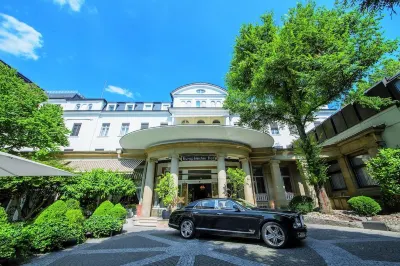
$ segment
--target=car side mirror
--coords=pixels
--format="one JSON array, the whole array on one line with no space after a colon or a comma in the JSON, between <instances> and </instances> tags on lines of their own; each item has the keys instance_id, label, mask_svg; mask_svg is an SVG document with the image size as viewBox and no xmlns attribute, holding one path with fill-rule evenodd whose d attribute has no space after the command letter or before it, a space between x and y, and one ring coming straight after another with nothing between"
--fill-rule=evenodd
<instances>
[{"instance_id":1,"label":"car side mirror","mask_svg":"<svg viewBox=\"0 0 400 266\"><path fill-rule=\"evenodd\" d=\"M233 209L237 212L240 212L241 211L239 207L237 205L233 205Z\"/></svg>"}]
</instances>

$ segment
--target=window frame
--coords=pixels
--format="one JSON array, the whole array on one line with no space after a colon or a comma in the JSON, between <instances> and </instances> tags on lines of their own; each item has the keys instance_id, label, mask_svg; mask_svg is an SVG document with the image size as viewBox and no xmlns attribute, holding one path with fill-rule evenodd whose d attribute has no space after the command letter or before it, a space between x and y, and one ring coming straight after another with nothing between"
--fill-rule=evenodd
<instances>
[{"instance_id":1,"label":"window frame","mask_svg":"<svg viewBox=\"0 0 400 266\"><path fill-rule=\"evenodd\" d=\"M122 123L121 125L120 132L119 136L123 136L127 134L129 131L130 123ZM124 127L125 126L127 125L125 132L126 130L125 134L123 131Z\"/></svg>"},{"instance_id":2,"label":"window frame","mask_svg":"<svg viewBox=\"0 0 400 266\"><path fill-rule=\"evenodd\" d=\"M143 129L147 129L151 126L149 126L149 122L141 122L141 129L140 127L141 131ZM147 123L147 127L143 127L143 125L146 125Z\"/></svg>"},{"instance_id":3,"label":"window frame","mask_svg":"<svg viewBox=\"0 0 400 266\"><path fill-rule=\"evenodd\" d=\"M78 137L80 132L81 126L82 128L82 123L74 123L72 129L71 128L71 132L70 136L73 137ZM77 131L76 135L74 134L74 130L75 126L79 126L78 130Z\"/></svg>"},{"instance_id":4,"label":"window frame","mask_svg":"<svg viewBox=\"0 0 400 266\"><path fill-rule=\"evenodd\" d=\"M338 191L347 190L347 185L344 178L343 173L341 170L338 160L333 160L326 163L329 165L329 166L327 170L327 176L329 177L329 181L331 186L332 191ZM342 177L344 185L345 185L344 188L334 188L334 186L332 180L332 175L338 174L339 173L340 173ZM332 162L336 162L336 163L339 167L339 169L334 171L329 171L330 166L334 163Z\"/></svg>"},{"instance_id":5,"label":"window frame","mask_svg":"<svg viewBox=\"0 0 400 266\"><path fill-rule=\"evenodd\" d=\"M129 111L133 111L134 109L134 105L132 104L127 104L126 106L126 110Z\"/></svg>"},{"instance_id":6,"label":"window frame","mask_svg":"<svg viewBox=\"0 0 400 266\"><path fill-rule=\"evenodd\" d=\"M365 188L372 188L380 186L378 184L374 185L361 186L360 184L359 175L358 175L356 170L363 168L366 168L366 164L364 163L360 165L356 166L354 166L353 162L351 159L361 155L367 155L370 157L371 157L368 153L364 151L357 153L349 155L348 155L346 159L347 159L351 167L352 172L354 176L358 186L358 188L362 189ZM372 177L369 176L371 180L373 180Z\"/></svg>"},{"instance_id":7,"label":"window frame","mask_svg":"<svg viewBox=\"0 0 400 266\"><path fill-rule=\"evenodd\" d=\"M99 137L108 137L108 135L110 128L110 124L112 123L102 123L101 129L100 130ZM106 128L107 129L105 133L106 134L103 134L103 130L104 132Z\"/></svg>"},{"instance_id":8,"label":"window frame","mask_svg":"<svg viewBox=\"0 0 400 266\"><path fill-rule=\"evenodd\" d=\"M109 104L107 108L107 111L115 111L116 109L116 105L114 104Z\"/></svg>"},{"instance_id":9,"label":"window frame","mask_svg":"<svg viewBox=\"0 0 400 266\"><path fill-rule=\"evenodd\" d=\"M271 134L272 135L280 135L280 132L278 123L272 123L268 126L270 126Z\"/></svg>"}]
</instances>

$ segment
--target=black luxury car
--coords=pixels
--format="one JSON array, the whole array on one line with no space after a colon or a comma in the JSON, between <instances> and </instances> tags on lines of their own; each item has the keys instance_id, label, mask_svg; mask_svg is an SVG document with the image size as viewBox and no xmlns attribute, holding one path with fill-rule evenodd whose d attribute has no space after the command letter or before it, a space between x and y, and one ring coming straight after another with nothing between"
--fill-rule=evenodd
<instances>
[{"instance_id":1,"label":"black luxury car","mask_svg":"<svg viewBox=\"0 0 400 266\"><path fill-rule=\"evenodd\" d=\"M291 240L297 240L305 239L307 235L307 229L303 221L302 215L294 212L259 209L247 204L242 205L237 201L225 198L219 199L212 198L210 199L203 199L192 202L188 205L175 211L170 215L169 222L169 227L180 230L181 236L186 239L193 238L196 232L212 233L213 234L262 239L269 247L276 248L282 248Z\"/></svg>"}]
</instances>

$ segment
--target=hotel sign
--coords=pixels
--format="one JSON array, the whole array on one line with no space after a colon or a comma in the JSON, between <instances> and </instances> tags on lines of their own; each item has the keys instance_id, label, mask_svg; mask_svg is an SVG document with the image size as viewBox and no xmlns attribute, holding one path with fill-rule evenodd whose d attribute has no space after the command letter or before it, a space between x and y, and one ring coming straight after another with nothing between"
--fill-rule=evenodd
<instances>
[{"instance_id":1,"label":"hotel sign","mask_svg":"<svg viewBox=\"0 0 400 266\"><path fill-rule=\"evenodd\" d=\"M215 161L217 159L215 155L201 155L188 154L184 155L181 155L181 160L184 161Z\"/></svg>"}]
</instances>

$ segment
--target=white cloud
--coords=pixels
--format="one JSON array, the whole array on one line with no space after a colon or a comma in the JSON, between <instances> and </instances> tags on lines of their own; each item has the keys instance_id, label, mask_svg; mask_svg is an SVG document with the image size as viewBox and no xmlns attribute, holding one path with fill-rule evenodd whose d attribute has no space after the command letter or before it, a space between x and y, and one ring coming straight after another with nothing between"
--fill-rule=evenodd
<instances>
[{"instance_id":1,"label":"white cloud","mask_svg":"<svg viewBox=\"0 0 400 266\"><path fill-rule=\"evenodd\" d=\"M1 13L0 14L0 50L17 56L20 56L35 60L37 60L39 57L35 51L43 46L42 35L41 33L37 31L32 27L22 22L11 16Z\"/></svg>"},{"instance_id":2,"label":"white cloud","mask_svg":"<svg viewBox=\"0 0 400 266\"><path fill-rule=\"evenodd\" d=\"M110 85L104 89L108 92L117 94L126 96L126 97L134 99L134 98L139 97L140 97L140 93L134 93L126 89L115 86Z\"/></svg>"},{"instance_id":3,"label":"white cloud","mask_svg":"<svg viewBox=\"0 0 400 266\"><path fill-rule=\"evenodd\" d=\"M60 5L60 6L69 5L69 6L73 11L78 12L80 11L82 5L84 4L85 0L53 0L53 2Z\"/></svg>"}]
</instances>

